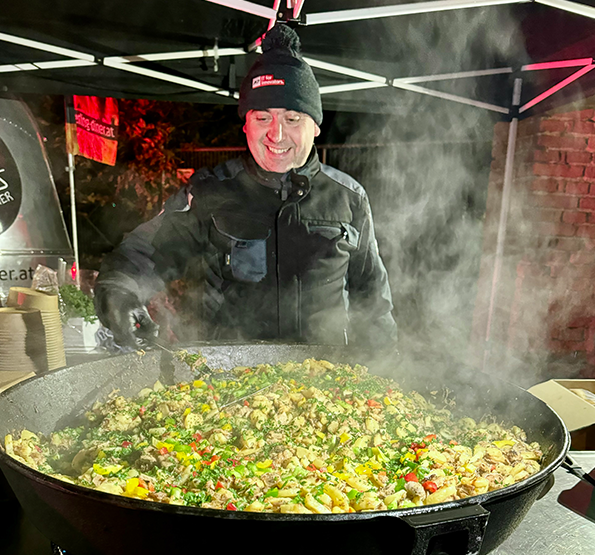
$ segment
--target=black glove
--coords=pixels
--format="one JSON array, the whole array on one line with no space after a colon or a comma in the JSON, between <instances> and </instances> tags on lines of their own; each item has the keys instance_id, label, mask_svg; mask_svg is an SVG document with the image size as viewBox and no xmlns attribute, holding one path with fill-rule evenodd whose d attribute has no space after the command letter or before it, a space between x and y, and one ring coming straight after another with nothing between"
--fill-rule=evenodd
<instances>
[{"instance_id":1,"label":"black glove","mask_svg":"<svg viewBox=\"0 0 595 555\"><path fill-rule=\"evenodd\" d=\"M134 293L102 288L96 292L95 300L96 310L101 323L112 331L116 343L121 346L140 347L144 346L151 338L156 337L159 326L152 320L146 308Z\"/></svg>"}]
</instances>

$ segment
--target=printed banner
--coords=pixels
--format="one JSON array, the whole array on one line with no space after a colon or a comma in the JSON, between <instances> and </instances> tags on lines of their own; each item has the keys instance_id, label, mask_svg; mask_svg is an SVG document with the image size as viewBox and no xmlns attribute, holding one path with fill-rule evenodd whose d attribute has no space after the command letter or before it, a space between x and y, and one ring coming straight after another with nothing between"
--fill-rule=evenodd
<instances>
[{"instance_id":1,"label":"printed banner","mask_svg":"<svg viewBox=\"0 0 595 555\"><path fill-rule=\"evenodd\" d=\"M85 96L74 96L65 98L66 116L66 137L68 153L75 154L110 165L114 165L116 160L117 146L117 138L119 119L117 99Z\"/></svg>"},{"instance_id":2,"label":"printed banner","mask_svg":"<svg viewBox=\"0 0 595 555\"><path fill-rule=\"evenodd\" d=\"M0 138L0 234L4 233L15 222L20 210L22 198L22 189L20 177L16 163L6 144Z\"/></svg>"}]
</instances>

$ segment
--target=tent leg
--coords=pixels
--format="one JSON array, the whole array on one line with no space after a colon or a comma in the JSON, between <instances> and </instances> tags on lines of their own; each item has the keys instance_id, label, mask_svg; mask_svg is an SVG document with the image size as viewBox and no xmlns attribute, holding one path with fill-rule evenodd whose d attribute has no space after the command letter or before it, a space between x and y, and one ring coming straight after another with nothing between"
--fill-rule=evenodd
<instances>
[{"instance_id":1,"label":"tent leg","mask_svg":"<svg viewBox=\"0 0 595 555\"><path fill-rule=\"evenodd\" d=\"M491 339L495 307L502 268L507 222L510 206L510 201L513 181L514 159L518 126L518 116L516 115L511 120L509 128L501 206L498 228L494 263L487 320L484 350L483 363L482 368L484 372L489 370L492 343ZM516 78L514 82L512 104L515 112L520 103L522 79Z\"/></svg>"},{"instance_id":2,"label":"tent leg","mask_svg":"<svg viewBox=\"0 0 595 555\"><path fill-rule=\"evenodd\" d=\"M72 153L68 153L68 168L70 191L71 214L72 230L73 247L75 258L76 271L75 276L75 284L80 290L80 267L79 260L78 237L78 232L76 212L75 185L74 173L75 169L75 158Z\"/></svg>"}]
</instances>

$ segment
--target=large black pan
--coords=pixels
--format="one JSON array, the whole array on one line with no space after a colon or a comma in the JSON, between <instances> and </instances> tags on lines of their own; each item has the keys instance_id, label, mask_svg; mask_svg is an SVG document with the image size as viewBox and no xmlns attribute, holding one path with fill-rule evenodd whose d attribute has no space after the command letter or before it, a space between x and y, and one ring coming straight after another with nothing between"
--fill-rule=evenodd
<instances>
[{"instance_id":1,"label":"large black pan","mask_svg":"<svg viewBox=\"0 0 595 555\"><path fill-rule=\"evenodd\" d=\"M547 486L553 472L563 461L569 446L568 433L559 417L542 402L517 387L481 373L467 370L440 375L436 367L429 372L417 369L396 377L405 390L413 388L423 393L446 387L451 390L462 413L477 418L489 412L509 424L513 423L525 429L531 440L540 442L545 454L544 466L541 471L521 483L476 497L435 505L395 511L322 515L297 515L233 512L173 506L120 497L68 484L39 473L10 458L0 448L0 465L30 520L51 540L74 555L147 555L169 553L207 553L237 551L248 554L340 553L369 555L395 553L464 555L489 552L509 536ZM70 424L97 400L103 400L116 387L125 395L133 395L157 379L183 381L191 378L186 366L165 359L161 352L149 352L142 356L136 353L66 368L26 381L0 394L0 436L24 428L45 433ZM340 362L366 362L347 352L326 347L274 345L203 346L202 351L212 365L228 368L241 365L304 359L312 356Z\"/></svg>"}]
</instances>

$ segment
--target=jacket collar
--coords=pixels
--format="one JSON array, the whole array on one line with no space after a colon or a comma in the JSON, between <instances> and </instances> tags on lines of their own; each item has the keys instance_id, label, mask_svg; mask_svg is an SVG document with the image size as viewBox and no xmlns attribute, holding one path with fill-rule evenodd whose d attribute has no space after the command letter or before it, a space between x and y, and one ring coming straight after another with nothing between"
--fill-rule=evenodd
<instances>
[{"instance_id":1,"label":"jacket collar","mask_svg":"<svg viewBox=\"0 0 595 555\"><path fill-rule=\"evenodd\" d=\"M242 158L243 163L247 173L260 184L275 189L281 189L285 183L291 181L291 174L294 173L305 177L310 181L320 170L320 163L315 145L313 146L309 156L305 164L299 168L290 170L284 174L266 171L258 165L249 151Z\"/></svg>"}]
</instances>

